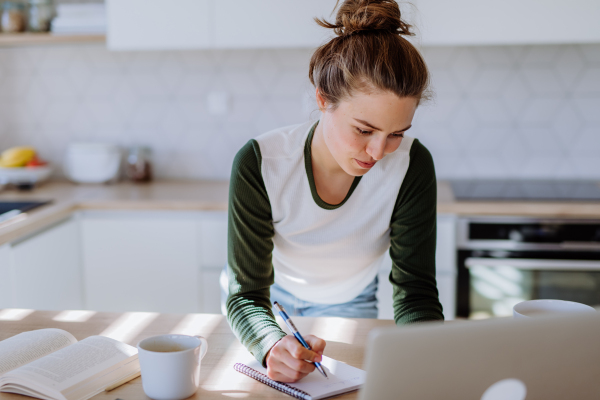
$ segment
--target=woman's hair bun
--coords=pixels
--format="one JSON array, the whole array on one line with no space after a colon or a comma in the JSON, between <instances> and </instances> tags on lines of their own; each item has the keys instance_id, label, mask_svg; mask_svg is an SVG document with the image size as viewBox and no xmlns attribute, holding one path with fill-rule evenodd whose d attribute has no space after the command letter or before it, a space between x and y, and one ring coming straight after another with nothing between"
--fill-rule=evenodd
<instances>
[{"instance_id":1,"label":"woman's hair bun","mask_svg":"<svg viewBox=\"0 0 600 400\"><path fill-rule=\"evenodd\" d=\"M336 17L335 24L316 18L315 21L323 27L333 29L338 36L346 36L357 32L376 31L386 31L402 35L414 35L410 30L411 26L402 20L400 10L398 4L395 0L344 0L338 10Z\"/></svg>"}]
</instances>

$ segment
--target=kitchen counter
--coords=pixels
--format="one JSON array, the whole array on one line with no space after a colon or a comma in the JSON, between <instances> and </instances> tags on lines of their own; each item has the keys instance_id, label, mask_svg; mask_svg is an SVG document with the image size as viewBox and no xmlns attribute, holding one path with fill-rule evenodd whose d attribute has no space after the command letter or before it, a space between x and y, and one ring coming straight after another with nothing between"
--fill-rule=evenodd
<instances>
[{"instance_id":1,"label":"kitchen counter","mask_svg":"<svg viewBox=\"0 0 600 400\"><path fill-rule=\"evenodd\" d=\"M21 192L9 190L0 193L0 200L54 200L52 204L31 211L0 224L0 245L20 238L66 218L75 211L83 209L112 210L212 210L227 211L228 181L157 181L147 184L120 183L113 185L77 185L66 182L50 182L30 192ZM444 181L438 181L438 214L501 216L515 216L561 218L600 218L600 202L480 201L456 201L449 183Z\"/></svg>"},{"instance_id":2,"label":"kitchen counter","mask_svg":"<svg viewBox=\"0 0 600 400\"><path fill-rule=\"evenodd\" d=\"M600 219L600 201L538 201L534 200L526 201L508 201L504 200L490 201L459 201L455 200L450 183L445 181L438 181L438 205L437 212L440 214L451 214L475 216L515 216L543 218L571 218Z\"/></svg>"}]
</instances>

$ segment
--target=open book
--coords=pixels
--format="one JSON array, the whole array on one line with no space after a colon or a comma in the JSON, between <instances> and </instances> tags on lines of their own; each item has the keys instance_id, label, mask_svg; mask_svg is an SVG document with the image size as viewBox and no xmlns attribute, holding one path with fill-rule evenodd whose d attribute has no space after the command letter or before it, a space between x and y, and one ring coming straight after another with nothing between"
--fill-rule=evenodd
<instances>
[{"instance_id":1,"label":"open book","mask_svg":"<svg viewBox=\"0 0 600 400\"><path fill-rule=\"evenodd\" d=\"M329 378L324 377L316 370L296 383L284 383L275 381L268 378L266 369L257 361L253 359L244 360L244 363L238 363L234 365L234 369L255 379L271 387L298 399L307 400L314 400L321 399L341 394L359 389L365 383L366 372L362 370L343 363L323 355L321 364Z\"/></svg>"},{"instance_id":2,"label":"open book","mask_svg":"<svg viewBox=\"0 0 600 400\"><path fill-rule=\"evenodd\" d=\"M0 342L0 392L10 392L50 400L85 400L120 382L139 375L140 369L136 348L110 338L99 336L91 336L78 342L74 336L64 330L49 328L20 333Z\"/></svg>"}]
</instances>

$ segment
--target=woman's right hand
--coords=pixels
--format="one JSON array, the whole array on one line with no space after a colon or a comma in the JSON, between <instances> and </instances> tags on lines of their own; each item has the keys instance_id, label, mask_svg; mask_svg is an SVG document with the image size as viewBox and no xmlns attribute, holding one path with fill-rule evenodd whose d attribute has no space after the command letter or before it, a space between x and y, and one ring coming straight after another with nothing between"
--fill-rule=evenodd
<instances>
[{"instance_id":1,"label":"woman's right hand","mask_svg":"<svg viewBox=\"0 0 600 400\"><path fill-rule=\"evenodd\" d=\"M268 377L274 380L282 382L296 382L315 370L315 366L312 362L321 362L324 349L326 345L325 341L313 335L308 335L303 338L313 350L305 349L293 335L287 335L273 346L267 354L266 359Z\"/></svg>"}]
</instances>

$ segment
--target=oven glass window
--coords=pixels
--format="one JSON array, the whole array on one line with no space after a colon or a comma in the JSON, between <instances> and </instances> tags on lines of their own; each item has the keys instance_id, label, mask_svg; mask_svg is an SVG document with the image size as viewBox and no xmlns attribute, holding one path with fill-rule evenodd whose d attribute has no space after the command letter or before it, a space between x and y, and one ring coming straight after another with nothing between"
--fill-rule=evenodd
<instances>
[{"instance_id":1,"label":"oven glass window","mask_svg":"<svg viewBox=\"0 0 600 400\"><path fill-rule=\"evenodd\" d=\"M493 317L512 316L512 307L521 301L539 299L555 299L579 302L594 307L600 306L600 271L560 271L522 270L508 265L504 266L498 266L474 265L469 268L470 278L470 318L476 319Z\"/></svg>"}]
</instances>

